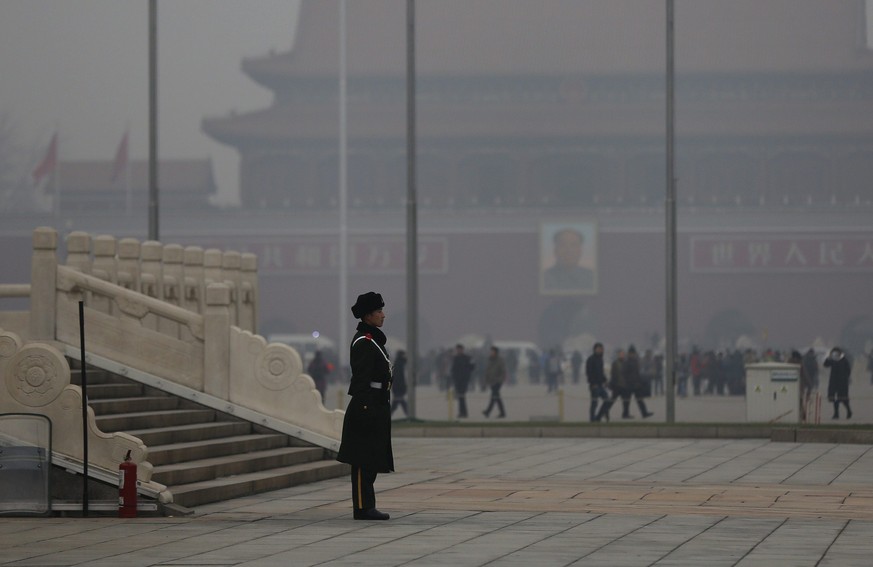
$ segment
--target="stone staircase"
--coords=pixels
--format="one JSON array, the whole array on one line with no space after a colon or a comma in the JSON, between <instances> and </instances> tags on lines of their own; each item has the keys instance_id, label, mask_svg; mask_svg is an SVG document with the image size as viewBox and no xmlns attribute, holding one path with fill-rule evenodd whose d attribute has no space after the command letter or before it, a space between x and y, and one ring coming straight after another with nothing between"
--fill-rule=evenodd
<instances>
[{"instance_id":1,"label":"stone staircase","mask_svg":"<svg viewBox=\"0 0 873 567\"><path fill-rule=\"evenodd\" d=\"M106 371L88 368L88 403L94 410L98 427L105 432L124 432L140 438L149 449L148 460L154 465L153 480L167 486L173 494L175 504L189 507L336 477L348 474L348 466L337 462L327 450L171 395ZM81 385L81 371L73 369L72 382Z\"/></svg>"}]
</instances>

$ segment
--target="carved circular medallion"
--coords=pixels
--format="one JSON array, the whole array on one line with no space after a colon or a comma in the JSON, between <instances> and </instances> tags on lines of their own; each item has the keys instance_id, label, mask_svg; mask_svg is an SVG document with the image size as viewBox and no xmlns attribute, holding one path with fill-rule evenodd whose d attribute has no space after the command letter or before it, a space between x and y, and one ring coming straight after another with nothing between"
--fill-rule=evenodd
<instances>
[{"instance_id":1,"label":"carved circular medallion","mask_svg":"<svg viewBox=\"0 0 873 567\"><path fill-rule=\"evenodd\" d=\"M0 358L10 358L18 349L20 342L16 336L9 333L0 334Z\"/></svg>"},{"instance_id":2,"label":"carved circular medallion","mask_svg":"<svg viewBox=\"0 0 873 567\"><path fill-rule=\"evenodd\" d=\"M299 355L292 349L285 345L271 344L264 348L263 352L256 359L256 373L259 383L268 389L278 391L287 389L302 372L302 362Z\"/></svg>"},{"instance_id":3,"label":"carved circular medallion","mask_svg":"<svg viewBox=\"0 0 873 567\"><path fill-rule=\"evenodd\" d=\"M7 367L6 386L11 396L19 402L27 406L34 407L44 406L52 402L69 383L70 377L69 367L61 354L47 345L31 344L25 346L11 358Z\"/></svg>"}]
</instances>

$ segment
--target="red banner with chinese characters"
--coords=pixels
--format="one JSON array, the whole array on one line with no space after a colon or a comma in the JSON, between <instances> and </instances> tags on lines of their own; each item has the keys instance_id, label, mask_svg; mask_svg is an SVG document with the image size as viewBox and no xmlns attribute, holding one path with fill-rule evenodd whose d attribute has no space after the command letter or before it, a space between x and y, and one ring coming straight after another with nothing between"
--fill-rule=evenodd
<instances>
[{"instance_id":1,"label":"red banner with chinese characters","mask_svg":"<svg viewBox=\"0 0 873 567\"><path fill-rule=\"evenodd\" d=\"M288 241L274 240L259 242L247 242L241 251L255 253L258 257L258 271L263 274L319 274L336 273L339 265L339 244L336 238L313 237L304 239L296 238ZM348 245L348 265L351 273L396 274L406 273L406 241L401 237L350 238ZM420 238L418 242L418 255L419 273L428 274L445 273L448 267L447 241L443 238Z\"/></svg>"},{"instance_id":2,"label":"red banner with chinese characters","mask_svg":"<svg viewBox=\"0 0 873 567\"><path fill-rule=\"evenodd\" d=\"M775 236L756 236L709 235L691 237L691 271L701 273L784 273L788 272L807 273L856 272L873 272L873 235L832 235L787 237L783 235Z\"/></svg>"}]
</instances>

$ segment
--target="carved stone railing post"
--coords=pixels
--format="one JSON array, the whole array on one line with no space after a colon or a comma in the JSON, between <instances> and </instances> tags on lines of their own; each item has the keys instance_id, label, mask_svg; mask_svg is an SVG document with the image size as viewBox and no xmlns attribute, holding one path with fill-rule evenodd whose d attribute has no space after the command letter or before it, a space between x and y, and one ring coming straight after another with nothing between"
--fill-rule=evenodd
<instances>
[{"instance_id":1,"label":"carved stone railing post","mask_svg":"<svg viewBox=\"0 0 873 567\"><path fill-rule=\"evenodd\" d=\"M203 272L204 252L201 246L187 246L184 250L183 254L184 274L184 283L183 306L192 311L198 313L202 313L204 290L203 278Z\"/></svg>"},{"instance_id":2,"label":"carved stone railing post","mask_svg":"<svg viewBox=\"0 0 873 567\"><path fill-rule=\"evenodd\" d=\"M210 283L206 289L206 309L203 322L204 326L204 392L225 400L229 399L230 355L229 351L230 341L230 290L228 286L222 283Z\"/></svg>"},{"instance_id":3,"label":"carved stone railing post","mask_svg":"<svg viewBox=\"0 0 873 567\"><path fill-rule=\"evenodd\" d=\"M163 252L161 243L156 241L147 241L142 244L140 268L141 273L140 292L150 297L157 299L162 299L163 295L162 284L163 280L162 271L162 260ZM143 326L150 329L158 330L158 319L153 315L149 313L142 321Z\"/></svg>"},{"instance_id":4,"label":"carved stone railing post","mask_svg":"<svg viewBox=\"0 0 873 567\"><path fill-rule=\"evenodd\" d=\"M133 238L124 238L119 241L118 248L118 265L117 270L118 284L123 287L129 290L139 292L140 288L140 263L141 245L139 241Z\"/></svg>"},{"instance_id":5,"label":"carved stone railing post","mask_svg":"<svg viewBox=\"0 0 873 567\"><path fill-rule=\"evenodd\" d=\"M239 294L241 277L240 271L241 263L241 256L239 252L235 251L228 251L223 253L222 258L222 280L230 289L230 313L232 325L238 325L239 319L239 311L241 299Z\"/></svg>"},{"instance_id":6,"label":"carved stone railing post","mask_svg":"<svg viewBox=\"0 0 873 567\"><path fill-rule=\"evenodd\" d=\"M223 283L221 268L222 262L222 253L219 249L210 248L205 251L203 257L204 288L213 283Z\"/></svg>"},{"instance_id":7,"label":"carved stone railing post","mask_svg":"<svg viewBox=\"0 0 873 567\"><path fill-rule=\"evenodd\" d=\"M47 227L39 227L33 231L33 253L31 265L31 306L29 330L31 340L49 341L55 339L56 311L57 251L58 235L55 229Z\"/></svg>"},{"instance_id":8,"label":"carved stone railing post","mask_svg":"<svg viewBox=\"0 0 873 567\"><path fill-rule=\"evenodd\" d=\"M67 254L66 265L83 273L91 274L91 238L90 234L80 231L74 231L69 234L66 240ZM83 300L85 304L90 306L92 301L91 293L83 293L71 293L71 299L76 301Z\"/></svg>"},{"instance_id":9,"label":"carved stone railing post","mask_svg":"<svg viewBox=\"0 0 873 567\"><path fill-rule=\"evenodd\" d=\"M204 314L204 301L205 289L203 279L203 249L198 246L189 246L184 249L183 255L184 269L184 277L182 301L182 307L192 312L200 314ZM187 341L192 341L195 337L183 326L180 330L180 338Z\"/></svg>"},{"instance_id":10,"label":"carved stone railing post","mask_svg":"<svg viewBox=\"0 0 873 567\"><path fill-rule=\"evenodd\" d=\"M115 237L108 235L101 235L93 238L93 246L94 258L92 266L92 275L110 283L117 283L117 262L116 258L117 244ZM109 298L98 295L92 295L90 306L96 310L108 314L113 314L113 303Z\"/></svg>"},{"instance_id":11,"label":"carved stone railing post","mask_svg":"<svg viewBox=\"0 0 873 567\"><path fill-rule=\"evenodd\" d=\"M184 249L183 259L184 265L184 283L183 306L190 311L201 314L203 313L204 301L204 278L203 271L204 253L202 248L198 246L189 246Z\"/></svg>"},{"instance_id":12,"label":"carved stone railing post","mask_svg":"<svg viewBox=\"0 0 873 567\"><path fill-rule=\"evenodd\" d=\"M257 330L258 292L257 267L257 256L252 253L242 253L241 258L240 310L240 315L238 325L244 330L248 330L256 334Z\"/></svg>"},{"instance_id":13,"label":"carved stone railing post","mask_svg":"<svg viewBox=\"0 0 873 567\"><path fill-rule=\"evenodd\" d=\"M66 242L67 254L66 265L77 270L87 274L91 274L91 238L90 234L80 231L73 231L67 237Z\"/></svg>"},{"instance_id":14,"label":"carved stone railing post","mask_svg":"<svg viewBox=\"0 0 873 567\"><path fill-rule=\"evenodd\" d=\"M173 305L181 306L182 302L183 270L183 260L184 250L182 246L177 244L170 244L163 247L163 300ZM179 324L162 318L159 325L161 332L179 339Z\"/></svg>"}]
</instances>

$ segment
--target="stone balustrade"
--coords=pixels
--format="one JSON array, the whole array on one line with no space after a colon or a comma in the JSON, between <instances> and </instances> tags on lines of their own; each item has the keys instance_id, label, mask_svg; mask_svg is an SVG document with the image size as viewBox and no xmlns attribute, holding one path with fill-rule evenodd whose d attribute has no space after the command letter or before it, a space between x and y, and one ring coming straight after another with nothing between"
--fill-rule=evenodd
<instances>
[{"instance_id":1,"label":"stone balustrade","mask_svg":"<svg viewBox=\"0 0 873 567\"><path fill-rule=\"evenodd\" d=\"M69 384L69 368L62 362L64 354L77 357L80 341L78 301L84 302L86 346L89 362L225 412L234 413L335 451L341 435L343 411L326 409L312 379L304 373L299 353L285 344L270 344L256 334L258 295L256 255L130 239L73 232L67 238L66 265L58 264L58 233L52 228L39 228L34 230L29 322L26 346L7 328L7 343L16 347L5 354L8 369L19 352L38 342L47 353L41 358L54 367L33 372L64 374L58 381L74 393L55 397L40 410L63 418L77 387ZM139 442L134 438L94 434L109 446L101 450L107 463L118 463L118 452ZM138 454L143 464L140 480L147 483L151 468L144 460L148 451L141 447ZM25 286L4 286L0 292L9 296L25 293ZM54 449L75 456L77 447L65 447L63 437ZM30 393L21 403L34 399Z\"/></svg>"},{"instance_id":2,"label":"stone balustrade","mask_svg":"<svg viewBox=\"0 0 873 567\"><path fill-rule=\"evenodd\" d=\"M185 248L178 244L165 244L155 241L141 242L132 238L118 239L108 235L93 236L76 230L68 235L66 241L66 266L152 298L160 300L203 315L205 289L211 283L223 283L229 286L231 293L231 324L254 333L256 329L258 304L257 283L257 258L254 254L212 249L207 250L194 246ZM38 228L34 234L34 247L39 246L45 257L53 250L57 250L57 236L52 229ZM181 331L178 326L168 321L161 321L149 313L141 322L144 327L177 337ZM86 293L83 298L87 306L111 315L113 307L105 298Z\"/></svg>"}]
</instances>

